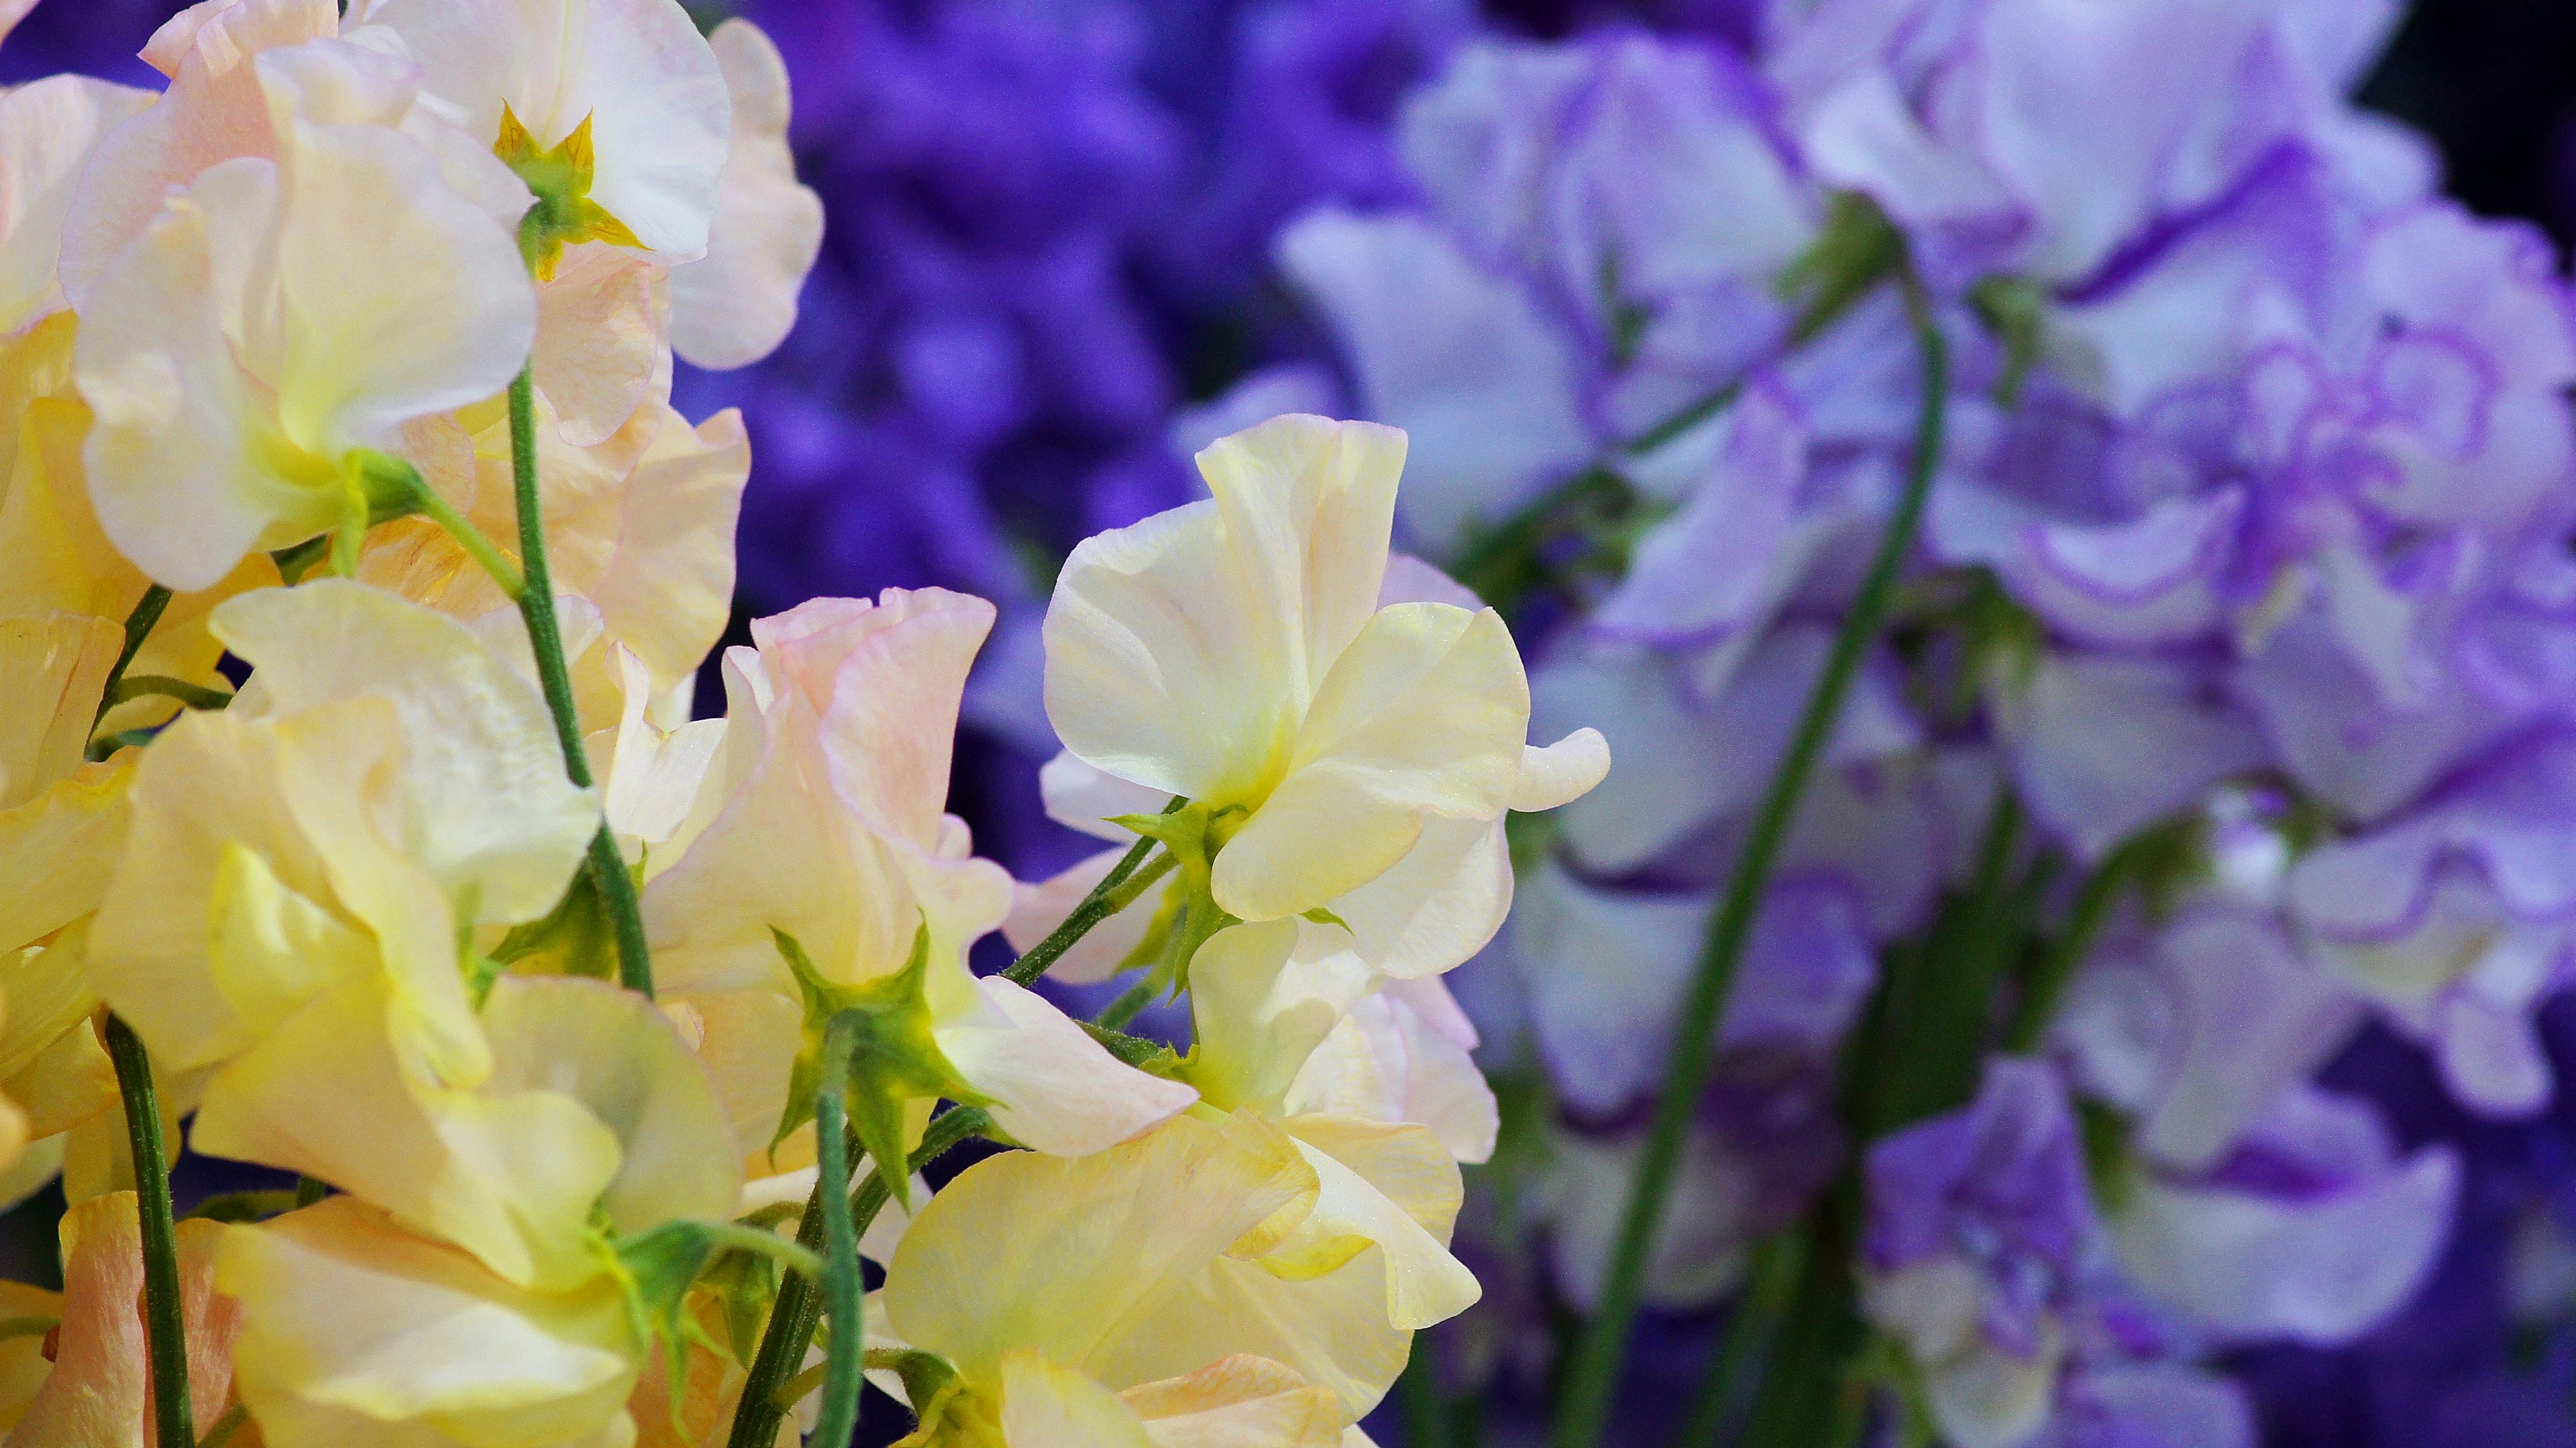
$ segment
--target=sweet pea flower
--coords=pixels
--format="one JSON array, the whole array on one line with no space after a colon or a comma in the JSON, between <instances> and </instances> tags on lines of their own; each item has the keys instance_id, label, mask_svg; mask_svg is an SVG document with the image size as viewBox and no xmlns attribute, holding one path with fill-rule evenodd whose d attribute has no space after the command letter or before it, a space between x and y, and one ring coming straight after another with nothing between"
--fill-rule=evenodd
<instances>
[{"instance_id":1,"label":"sweet pea flower","mask_svg":"<svg viewBox=\"0 0 2576 1448\"><path fill-rule=\"evenodd\" d=\"M537 399L540 509L546 523L547 555L581 718L595 727L619 716L622 687L611 658L619 648L643 666L658 717L685 716L695 673L729 621L734 586L735 526L752 459L740 416L729 408L693 428L660 398L647 398L618 429L591 447L574 446L557 427L550 396ZM473 624L513 632L516 605L444 528L412 517L371 529L356 577ZM411 429L426 481L505 552L516 555L517 514L508 419L502 409L473 409Z\"/></svg>"},{"instance_id":2,"label":"sweet pea flower","mask_svg":"<svg viewBox=\"0 0 2576 1448\"><path fill-rule=\"evenodd\" d=\"M109 538L156 579L176 589L206 588L226 576L245 553L297 543L341 523L364 498L357 472L363 452L398 450L402 425L495 395L525 363L535 324L535 299L508 232L478 201L450 185L438 150L397 128L329 120L354 69L312 66L302 53L269 50L248 63L276 130L277 156L235 155L196 174L106 266L83 296L74 364L82 398L98 417L85 449L93 500ZM345 238L364 232L372 244L350 248Z\"/></svg>"},{"instance_id":3,"label":"sweet pea flower","mask_svg":"<svg viewBox=\"0 0 2576 1448\"><path fill-rule=\"evenodd\" d=\"M344 22L351 41L404 56L420 65L424 95L453 124L509 162L539 195L536 263L544 275L565 243L596 240L642 249L667 266L706 255L734 131L725 70L678 0L371 0L354 6Z\"/></svg>"},{"instance_id":4,"label":"sweet pea flower","mask_svg":"<svg viewBox=\"0 0 2576 1448\"><path fill-rule=\"evenodd\" d=\"M1205 833L1184 867L1226 915L1249 922L1279 921L1322 909L1345 923L1371 967L1393 975L1433 975L1474 953L1508 910L1510 879L1500 841L1505 810L1550 808L1584 792L1608 769L1607 745L1587 730L1544 750L1525 744L1530 699L1518 656L1499 615L1443 602L1381 603L1403 433L1374 425L1291 415L1220 441L1198 457L1214 497L1085 541L1066 563L1045 623L1047 712L1071 755L1133 791L1186 796Z\"/></svg>"},{"instance_id":5,"label":"sweet pea flower","mask_svg":"<svg viewBox=\"0 0 2576 1448\"><path fill-rule=\"evenodd\" d=\"M1090 1445L1262 1443L1342 1445L1345 1428L1379 1400L1404 1362L1408 1337L1376 1322L1377 1264L1364 1260L1310 1265L1271 1257L1318 1198L1318 1179L1274 1128L1246 1116L1205 1120L1186 1115L1112 1150L1069 1160L1013 1153L972 1166L930 1200L897 1245L881 1297L888 1332L871 1336L944 1359L954 1385L940 1402L915 1401L935 1444Z\"/></svg>"},{"instance_id":6,"label":"sweet pea flower","mask_svg":"<svg viewBox=\"0 0 2576 1448\"><path fill-rule=\"evenodd\" d=\"M58 1228L65 1290L58 1295L0 1283L0 1298L12 1313L57 1318L53 1335L29 1334L7 1344L11 1351L37 1360L14 1365L0 1409L0 1448L122 1448L150 1442L149 1379L142 1305L144 1286L143 1244L136 1197L120 1191L81 1202L65 1214ZM197 1421L212 1423L231 1397L234 1343L240 1320L238 1305L214 1288L215 1259L223 1227L195 1219L177 1224L176 1245L191 1408Z\"/></svg>"},{"instance_id":7,"label":"sweet pea flower","mask_svg":"<svg viewBox=\"0 0 2576 1448\"><path fill-rule=\"evenodd\" d=\"M1947 1439L1966 1448L2011 1448L2029 1440L2048 1418L2069 1346L2068 1316L2084 1253L2096 1230L2074 1115L2054 1070L2036 1063L2000 1058L1990 1062L1980 1094L1968 1108L1916 1124L1873 1145L1865 1164L1871 1209L1861 1251L1865 1262L1864 1310L1870 1319L1895 1336L1922 1370L1927 1408Z\"/></svg>"},{"instance_id":8,"label":"sweet pea flower","mask_svg":"<svg viewBox=\"0 0 2576 1448\"><path fill-rule=\"evenodd\" d=\"M60 75L0 93L0 194L0 350L16 345L18 335L66 305L57 270L63 230L81 170L105 133L151 102L150 92L73 75Z\"/></svg>"},{"instance_id":9,"label":"sweet pea flower","mask_svg":"<svg viewBox=\"0 0 2576 1448\"><path fill-rule=\"evenodd\" d=\"M90 938L95 986L173 1074L217 1067L252 1048L337 984L380 972L392 983L392 1028L448 1083L470 1086L491 1069L459 959L459 929L535 921L555 906L600 822L596 795L566 782L551 720L536 686L454 620L354 581L328 580L241 595L216 609L212 628L232 652L254 664L253 679L225 711L189 713L146 750L133 793L133 836Z\"/></svg>"},{"instance_id":10,"label":"sweet pea flower","mask_svg":"<svg viewBox=\"0 0 2576 1448\"><path fill-rule=\"evenodd\" d=\"M967 669L994 619L989 603L940 590L888 590L876 600L820 599L753 625L755 647L727 652L727 732L705 762L671 761L701 774L687 813L648 854L643 909L660 981L675 999L705 1001L755 992L807 1004L810 1053L825 1023L809 993L912 992L899 1008L919 1011L927 1033L956 1088L990 1099L1000 1128L1039 1151L1090 1153L1130 1137L1191 1104L1191 1090L1122 1065L1043 998L998 977L975 978L965 967L967 947L1000 924L1010 905L1010 879L997 865L975 858L964 824L943 812L955 722Z\"/></svg>"}]
</instances>

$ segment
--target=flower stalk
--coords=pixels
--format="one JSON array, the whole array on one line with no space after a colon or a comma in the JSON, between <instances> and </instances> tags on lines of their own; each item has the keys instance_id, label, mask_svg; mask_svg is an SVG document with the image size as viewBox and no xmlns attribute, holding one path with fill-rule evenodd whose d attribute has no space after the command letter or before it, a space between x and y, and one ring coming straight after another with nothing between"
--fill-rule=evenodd
<instances>
[{"instance_id":1,"label":"flower stalk","mask_svg":"<svg viewBox=\"0 0 2576 1448\"><path fill-rule=\"evenodd\" d=\"M516 599L525 622L544 695L554 719L569 779L587 789L593 781L581 735L547 563L540 495L532 370L522 368L509 389L509 414L522 584ZM650 998L655 990L636 887L605 821L590 845L588 868L608 910L618 948L621 984Z\"/></svg>"},{"instance_id":2,"label":"flower stalk","mask_svg":"<svg viewBox=\"0 0 2576 1448\"><path fill-rule=\"evenodd\" d=\"M1948 346L1917 281L1899 274L1921 357L1921 407L1909 480L1888 523L1858 595L1836 634L1827 662L1805 702L1795 734L1770 782L1706 940L1676 1024L1655 1114L1638 1163L1596 1313L1585 1326L1568 1369L1552 1437L1555 1448L1591 1448L1600 1441L1638 1305L1647 1262L1674 1186L1688 1131L1714 1066L1714 1036L1789 827L1867 649L1888 612L1901 568L1913 542L1943 450L1949 373Z\"/></svg>"},{"instance_id":3,"label":"flower stalk","mask_svg":"<svg viewBox=\"0 0 2576 1448\"><path fill-rule=\"evenodd\" d=\"M157 1443L194 1444L183 1299L180 1283L174 1217L160 1115L151 1066L143 1043L120 1018L107 1013L101 1031L119 1083L134 1170L144 1270L144 1313Z\"/></svg>"}]
</instances>

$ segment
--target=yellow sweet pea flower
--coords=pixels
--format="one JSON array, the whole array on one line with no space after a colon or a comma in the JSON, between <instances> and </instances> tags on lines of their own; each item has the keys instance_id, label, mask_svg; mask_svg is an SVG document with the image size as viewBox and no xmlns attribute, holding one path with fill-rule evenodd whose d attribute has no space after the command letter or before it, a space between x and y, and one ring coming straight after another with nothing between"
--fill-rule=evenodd
<instances>
[{"instance_id":1,"label":"yellow sweet pea flower","mask_svg":"<svg viewBox=\"0 0 2576 1448\"><path fill-rule=\"evenodd\" d=\"M1521 663L1500 617L1419 564L1391 570L1388 545L1405 436L1393 428L1289 415L1218 441L1197 458L1214 496L1083 542L1063 568L1045 623L1047 713L1083 774L1055 791L1058 816L1107 833L1117 816L1152 813L1174 794L1190 799L1184 882L1201 870L1215 909L1255 923L1314 913L1343 923L1372 967L1389 975L1433 975L1463 961L1493 935L1509 906L1511 876L1500 823L1507 808L1546 809L1584 792L1607 771L1607 747L1589 730L1542 751L1525 745L1530 700Z\"/></svg>"},{"instance_id":2,"label":"yellow sweet pea flower","mask_svg":"<svg viewBox=\"0 0 2576 1448\"><path fill-rule=\"evenodd\" d=\"M565 782L549 716L536 687L454 620L355 582L331 580L241 595L214 611L213 631L256 672L227 711L186 715L152 745L135 775L132 838L90 936L95 986L171 1071L211 1069L256 1044L305 1004L358 975L381 973L391 984L402 1032L444 1082L470 1086L489 1072L489 1057L459 965L460 927L534 921L555 906L598 824L596 796Z\"/></svg>"},{"instance_id":3,"label":"yellow sweet pea flower","mask_svg":"<svg viewBox=\"0 0 2576 1448\"><path fill-rule=\"evenodd\" d=\"M729 622L735 572L734 530L752 459L740 416L729 408L694 428L659 398L647 400L617 432L593 447L573 447L554 426L550 399L539 398L541 494L551 575L567 628L588 636L566 640L583 719L597 726L617 718L619 693L611 654L620 646L645 666L658 717L685 719L696 670ZM467 621L496 616L508 627L516 606L443 528L424 519L405 519L371 531L357 577ZM427 480L484 533L514 556L517 525L508 421L498 408L465 413L482 425L469 435L459 426L442 441L414 449L425 460Z\"/></svg>"},{"instance_id":4,"label":"yellow sweet pea flower","mask_svg":"<svg viewBox=\"0 0 2576 1448\"><path fill-rule=\"evenodd\" d=\"M705 1070L673 1025L641 997L595 980L500 978L480 1018L490 1037L493 1074L474 1091L443 1089L383 1050L382 1002L360 988L317 1004L210 1084L193 1139L200 1149L322 1174L353 1193L226 1239L218 1279L244 1305L241 1390L272 1446L628 1443L635 1430L624 1409L652 1345L646 1336L704 1256L685 1257L680 1281L638 1279L650 1271L620 1253L671 1224L726 1221L737 1207L739 1151Z\"/></svg>"},{"instance_id":5,"label":"yellow sweet pea flower","mask_svg":"<svg viewBox=\"0 0 2576 1448\"><path fill-rule=\"evenodd\" d=\"M389 125L342 123L339 107L385 89L385 79L344 45L327 58L304 49L262 52L248 62L272 113L277 155L237 155L199 171L103 269L82 296L74 362L80 393L97 417L85 449L92 495L102 526L126 556L172 589L204 589L224 578L246 553L300 542L364 513L357 457L399 448L403 425L497 394L525 364L535 332L535 298L510 231L477 199L451 185L437 148Z\"/></svg>"},{"instance_id":6,"label":"yellow sweet pea flower","mask_svg":"<svg viewBox=\"0 0 2576 1448\"><path fill-rule=\"evenodd\" d=\"M951 744L967 670L994 617L989 603L939 590L889 590L877 600L818 600L753 625L756 649L735 649L725 661L730 703L724 740L704 763L688 814L653 851L642 906L660 981L675 1000L757 990L808 1004L808 1032L829 1012L878 992L910 993L881 1003L917 1033L922 1066L991 1101L1000 1127L1032 1148L1080 1154L1126 1139L1190 1105L1190 1089L1124 1066L1045 999L999 978L972 976L964 952L1008 913L1011 882L997 866L974 857L963 823L944 813ZM915 1089L916 1114L929 1097Z\"/></svg>"},{"instance_id":7,"label":"yellow sweet pea flower","mask_svg":"<svg viewBox=\"0 0 2576 1448\"><path fill-rule=\"evenodd\" d=\"M1406 1359L1409 1334L1385 1326L1374 1260L1303 1271L1293 1259L1309 1219L1334 1193L1293 1140L1254 1113L1220 1117L1180 1117L1125 1145L1075 1160L1011 1153L970 1167L923 1207L896 1248L880 1301L885 1325L870 1341L936 1356L932 1370L907 1374L901 1383L923 1423L917 1440L945 1448L1058 1445L1337 1444L1382 1395Z\"/></svg>"},{"instance_id":8,"label":"yellow sweet pea flower","mask_svg":"<svg viewBox=\"0 0 2576 1448\"><path fill-rule=\"evenodd\" d=\"M405 1230L387 1214L353 1197L339 1196L256 1227L230 1228L217 1256L217 1285L243 1306L235 1364L239 1390L269 1448L626 1448L636 1432L625 1408L646 1353L617 1280L604 1273L568 1291L544 1292L513 1286L466 1252Z\"/></svg>"}]
</instances>

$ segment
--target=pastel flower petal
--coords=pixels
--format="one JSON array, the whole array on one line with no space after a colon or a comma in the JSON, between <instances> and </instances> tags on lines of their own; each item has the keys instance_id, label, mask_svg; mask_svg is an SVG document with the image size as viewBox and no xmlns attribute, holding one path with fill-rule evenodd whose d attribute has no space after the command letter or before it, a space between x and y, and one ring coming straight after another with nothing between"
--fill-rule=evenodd
<instances>
[{"instance_id":1,"label":"pastel flower petal","mask_svg":"<svg viewBox=\"0 0 2576 1448\"><path fill-rule=\"evenodd\" d=\"M812 190L797 183L787 133L791 106L787 68L769 37L748 20L729 19L708 36L732 100L731 146L704 257L671 273L671 346L696 366L719 370L749 366L774 350L795 324L799 291L820 250L824 220L822 201Z\"/></svg>"},{"instance_id":2,"label":"pastel flower petal","mask_svg":"<svg viewBox=\"0 0 2576 1448\"><path fill-rule=\"evenodd\" d=\"M968 1020L933 1030L942 1052L972 1087L995 1100L994 1117L1001 1130L1035 1150L1060 1155L1086 1155L1134 1137L1192 1105L1198 1095L1191 1087L1141 1072L1118 1061L1053 1004L1006 980L986 976L974 982L1001 1025Z\"/></svg>"}]
</instances>

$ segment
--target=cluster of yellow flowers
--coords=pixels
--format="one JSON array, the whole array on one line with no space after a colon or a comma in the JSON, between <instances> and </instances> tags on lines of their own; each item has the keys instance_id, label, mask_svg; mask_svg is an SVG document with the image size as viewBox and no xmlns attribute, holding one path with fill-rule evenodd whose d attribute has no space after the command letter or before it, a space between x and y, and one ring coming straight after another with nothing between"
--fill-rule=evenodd
<instances>
[{"instance_id":1,"label":"cluster of yellow flowers","mask_svg":"<svg viewBox=\"0 0 2576 1448\"><path fill-rule=\"evenodd\" d=\"M310 0L204 0L152 38L160 94L66 75L0 93L0 1148L8 1201L61 1177L65 1293L0 1285L0 1446L532 1447L845 1441L864 1371L916 1412L915 1442L1042 1448L1351 1443L1422 1329L1479 1294L1447 1246L1465 1162L1492 1150L1496 1111L1441 976L1493 936L1511 900L1504 816L1576 797L1608 768L1597 734L1531 748L1522 665L1500 619L1428 567L1388 553L1402 433L1295 416L1219 442L1199 460L1213 497L1086 542L1065 565L1045 627L1047 708L1069 751L1045 775L1055 813L1120 845L1057 880L1017 886L943 809L960 699L992 606L938 590L816 601L763 621L723 659L727 716L691 722L692 680L726 625L748 444L730 412L693 427L668 405L672 355L722 368L761 357L787 332L822 223L786 149L787 75L770 41L740 20L702 36L676 0ZM173 1224L163 1142L299 1174L299 1189L222 1199ZM1049 967L1075 981L1145 970L1102 1022L1078 1022L1026 987ZM1195 1044L1182 1055L1116 1029L1157 993L1187 996ZM971 1135L1005 1145L929 1196L911 1166ZM966 952L998 929L1028 949L1008 972L976 977ZM885 1268L863 1303L858 1253Z\"/></svg>"}]
</instances>

